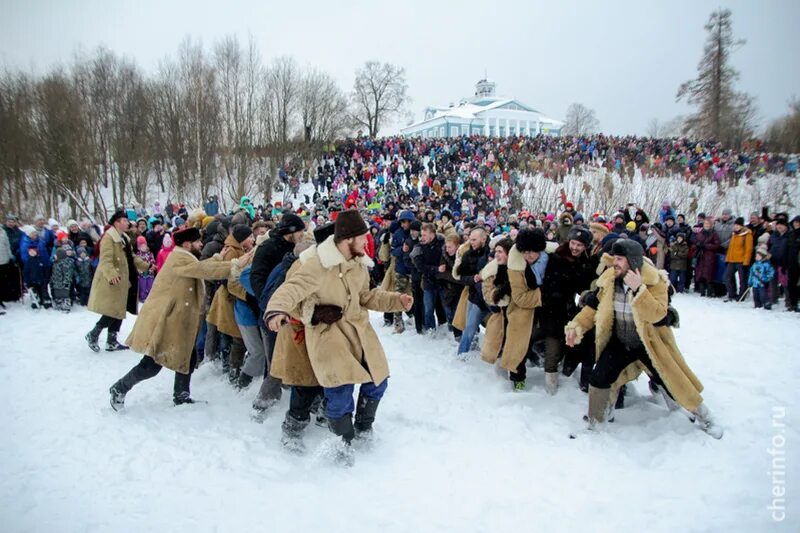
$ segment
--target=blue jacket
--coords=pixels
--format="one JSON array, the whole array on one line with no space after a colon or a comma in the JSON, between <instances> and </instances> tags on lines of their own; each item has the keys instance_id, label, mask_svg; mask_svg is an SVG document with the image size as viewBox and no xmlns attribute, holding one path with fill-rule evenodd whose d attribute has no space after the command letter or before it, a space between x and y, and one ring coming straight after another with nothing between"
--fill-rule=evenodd
<instances>
[{"instance_id":1,"label":"blue jacket","mask_svg":"<svg viewBox=\"0 0 800 533\"><path fill-rule=\"evenodd\" d=\"M407 239L410 239L410 230L406 230L399 228L392 234L391 249L391 255L396 258L395 265L395 269L396 273L404 275L411 275L411 270L404 260L403 246Z\"/></svg>"},{"instance_id":2,"label":"blue jacket","mask_svg":"<svg viewBox=\"0 0 800 533\"><path fill-rule=\"evenodd\" d=\"M748 281L748 285L753 288L760 288L768 286L770 282L775 276L775 270L769 261L763 260L755 262L750 269Z\"/></svg>"},{"instance_id":3,"label":"blue jacket","mask_svg":"<svg viewBox=\"0 0 800 533\"><path fill-rule=\"evenodd\" d=\"M249 305L244 301L234 297L234 316L237 324L241 327L251 327L258 326L258 319L256 315ZM248 266L241 272L239 281L249 295L253 296L252 287L250 280L251 266Z\"/></svg>"},{"instance_id":4,"label":"blue jacket","mask_svg":"<svg viewBox=\"0 0 800 533\"><path fill-rule=\"evenodd\" d=\"M46 239L38 238L34 241L27 235L23 235L22 239L20 242L20 251L22 263L26 265L29 259L28 251L31 246L35 246L38 251L38 255L44 262L45 267L49 267L51 263L46 243Z\"/></svg>"},{"instance_id":5,"label":"blue jacket","mask_svg":"<svg viewBox=\"0 0 800 533\"><path fill-rule=\"evenodd\" d=\"M26 259L23 272L25 284L28 286L35 284L44 284L46 280L48 266L44 257L40 256L32 257L27 256L27 249L26 251Z\"/></svg>"}]
</instances>

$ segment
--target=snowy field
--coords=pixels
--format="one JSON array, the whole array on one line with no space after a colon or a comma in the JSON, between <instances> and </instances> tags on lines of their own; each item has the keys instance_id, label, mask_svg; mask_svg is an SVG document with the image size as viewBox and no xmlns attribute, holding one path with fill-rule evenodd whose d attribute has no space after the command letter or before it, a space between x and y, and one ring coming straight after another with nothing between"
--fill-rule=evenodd
<instances>
[{"instance_id":1,"label":"snowy field","mask_svg":"<svg viewBox=\"0 0 800 533\"><path fill-rule=\"evenodd\" d=\"M558 396L546 397L542 370L530 370L527 391L513 394L506 379L477 358L465 363L456 360L453 341L419 337L412 331L393 337L377 314L372 318L390 358L392 378L376 422L376 441L370 449L359 449L353 469L334 467L323 452L331 437L327 430L313 425L306 430L308 456L288 456L279 445L280 427L289 397L260 425L249 419L250 405L259 383L237 394L210 364L200 368L193 381L193 396L210 404L172 407L172 372L166 371L128 393L126 412L117 415L109 406L107 388L142 357L132 352L91 353L82 337L98 317L81 309L67 315L12 306L0 320L0 428L0 530L8 532L156 532L361 531L384 532L450 531L461 532L554 531L798 531L800 464L797 405L800 376L800 318L797 314L753 309L751 303L731 304L679 295L673 301L681 313L682 328L675 332L685 356L706 387L705 399L727 431L720 442L697 430L685 417L651 401L646 381L640 377L634 395L606 431L569 440L568 433L580 428L587 401L575 378L563 378ZM786 487L785 521L773 522L773 460L769 448L785 454L786 461L776 463ZM129 317L122 329L126 335L135 320Z\"/></svg>"}]
</instances>

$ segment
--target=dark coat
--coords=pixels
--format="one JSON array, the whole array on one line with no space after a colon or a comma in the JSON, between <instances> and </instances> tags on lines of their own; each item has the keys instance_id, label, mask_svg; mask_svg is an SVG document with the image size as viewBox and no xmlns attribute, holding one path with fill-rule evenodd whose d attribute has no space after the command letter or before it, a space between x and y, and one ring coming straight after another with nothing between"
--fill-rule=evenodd
<instances>
[{"instance_id":1,"label":"dark coat","mask_svg":"<svg viewBox=\"0 0 800 533\"><path fill-rule=\"evenodd\" d=\"M716 253L721 249L719 237L713 229L708 231L703 230L694 235L695 257L697 258L696 273L696 280L703 280L709 282L714 280L716 276L717 264Z\"/></svg>"},{"instance_id":2,"label":"dark coat","mask_svg":"<svg viewBox=\"0 0 800 533\"><path fill-rule=\"evenodd\" d=\"M444 304L452 306L456 306L464 286L462 280L454 278L452 272L456 257L456 255L450 256L444 250L441 255L440 264L445 265L445 273L437 273L438 280L443 289L443 293L442 297Z\"/></svg>"},{"instance_id":3,"label":"dark coat","mask_svg":"<svg viewBox=\"0 0 800 533\"><path fill-rule=\"evenodd\" d=\"M441 235L436 235L434 240L428 244L424 244L420 241L416 246L419 250L414 259L414 264L415 268L420 274L422 281L422 288L426 290L433 290L437 285L437 280L438 268L441 262L441 257L443 253L444 239Z\"/></svg>"},{"instance_id":4,"label":"dark coat","mask_svg":"<svg viewBox=\"0 0 800 533\"><path fill-rule=\"evenodd\" d=\"M689 246L685 239L682 243L676 241L670 245L670 269L674 271L684 271L688 269L688 262Z\"/></svg>"},{"instance_id":5,"label":"dark coat","mask_svg":"<svg viewBox=\"0 0 800 533\"><path fill-rule=\"evenodd\" d=\"M550 255L541 289L542 295L542 308L539 312L544 335L548 337L564 338L564 325L577 313L575 301L577 295L590 288L591 282L596 278L595 267L586 252L577 258L573 257L570 251L568 243L560 245L554 253ZM527 267L526 274L531 269Z\"/></svg>"},{"instance_id":6,"label":"dark coat","mask_svg":"<svg viewBox=\"0 0 800 533\"><path fill-rule=\"evenodd\" d=\"M275 229L270 234L270 238L261 243L257 248L253 259L251 271L251 282L254 294L261 295L263 291L270 273L283 259L286 254L294 250L294 244L286 240L283 235L279 234Z\"/></svg>"},{"instance_id":7,"label":"dark coat","mask_svg":"<svg viewBox=\"0 0 800 533\"><path fill-rule=\"evenodd\" d=\"M38 285L44 284L46 280L48 265L40 255L35 257L28 257L28 259L24 265L24 281L27 286Z\"/></svg>"},{"instance_id":8,"label":"dark coat","mask_svg":"<svg viewBox=\"0 0 800 533\"><path fill-rule=\"evenodd\" d=\"M460 279L469 289L469 301L484 311L488 311L488 307L483 297L481 283L474 282L474 276L479 273L489 263L489 250L488 245L476 251L471 248L464 253L458 271L458 275Z\"/></svg>"},{"instance_id":9,"label":"dark coat","mask_svg":"<svg viewBox=\"0 0 800 533\"><path fill-rule=\"evenodd\" d=\"M773 266L776 267L788 268L789 262L789 240L791 232L788 231L782 235L776 230L770 236L768 242L768 248L771 257L770 261Z\"/></svg>"},{"instance_id":10,"label":"dark coat","mask_svg":"<svg viewBox=\"0 0 800 533\"><path fill-rule=\"evenodd\" d=\"M403 230L402 228L398 228L392 235L391 244L391 255L396 258L395 265L395 273L403 275L411 275L411 270L409 266L404 260L403 244L405 244L410 238L410 231Z\"/></svg>"}]
</instances>

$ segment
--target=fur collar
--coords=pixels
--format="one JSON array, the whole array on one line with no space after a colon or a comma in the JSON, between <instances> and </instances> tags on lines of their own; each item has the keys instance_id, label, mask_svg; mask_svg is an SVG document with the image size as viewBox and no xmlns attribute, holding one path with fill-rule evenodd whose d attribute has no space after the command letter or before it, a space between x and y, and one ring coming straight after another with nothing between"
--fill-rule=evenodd
<instances>
[{"instance_id":1,"label":"fur collar","mask_svg":"<svg viewBox=\"0 0 800 533\"><path fill-rule=\"evenodd\" d=\"M317 254L320 260L321 265L326 269L330 269L341 264L348 263L337 247L334 241L334 236L329 236L324 242L315 248ZM356 259L359 263L368 268L374 267L374 262L366 255ZM313 249L309 248L307 251Z\"/></svg>"},{"instance_id":2,"label":"fur collar","mask_svg":"<svg viewBox=\"0 0 800 533\"><path fill-rule=\"evenodd\" d=\"M492 260L482 269L480 273L481 279L485 280L489 278L497 275L499 266L496 260Z\"/></svg>"},{"instance_id":3,"label":"fur collar","mask_svg":"<svg viewBox=\"0 0 800 533\"><path fill-rule=\"evenodd\" d=\"M524 271L527 265L527 263L524 257L521 252L519 252L515 244L510 250L507 263L508 269L512 271Z\"/></svg>"}]
</instances>

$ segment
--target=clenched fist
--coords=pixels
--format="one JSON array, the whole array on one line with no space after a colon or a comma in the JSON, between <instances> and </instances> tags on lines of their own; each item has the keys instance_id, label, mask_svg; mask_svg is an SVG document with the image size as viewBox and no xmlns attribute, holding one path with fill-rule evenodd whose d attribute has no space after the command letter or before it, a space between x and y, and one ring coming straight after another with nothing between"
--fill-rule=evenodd
<instances>
[{"instance_id":1,"label":"clenched fist","mask_svg":"<svg viewBox=\"0 0 800 533\"><path fill-rule=\"evenodd\" d=\"M412 308L414 300L412 296L406 294L402 294L401 293L400 298L401 303L406 311L408 311Z\"/></svg>"}]
</instances>

